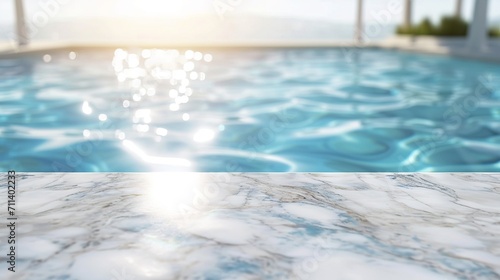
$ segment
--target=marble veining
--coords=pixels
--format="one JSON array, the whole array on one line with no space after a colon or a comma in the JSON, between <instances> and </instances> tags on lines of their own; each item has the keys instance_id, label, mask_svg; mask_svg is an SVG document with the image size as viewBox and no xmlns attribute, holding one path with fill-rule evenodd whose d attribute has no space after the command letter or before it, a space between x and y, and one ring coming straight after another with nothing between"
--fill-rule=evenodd
<instances>
[{"instance_id":1,"label":"marble veining","mask_svg":"<svg viewBox=\"0 0 500 280\"><path fill-rule=\"evenodd\" d=\"M500 174L454 173L359 173L124 173L26 173L18 175L18 256L15 273L7 272L4 253L1 257L0 279L105 279L121 280L144 279L500 279ZM2 185L0 209L6 209L6 187ZM1 252L7 251L7 242L1 241ZM3 210L0 214L4 222L7 214Z\"/></svg>"}]
</instances>

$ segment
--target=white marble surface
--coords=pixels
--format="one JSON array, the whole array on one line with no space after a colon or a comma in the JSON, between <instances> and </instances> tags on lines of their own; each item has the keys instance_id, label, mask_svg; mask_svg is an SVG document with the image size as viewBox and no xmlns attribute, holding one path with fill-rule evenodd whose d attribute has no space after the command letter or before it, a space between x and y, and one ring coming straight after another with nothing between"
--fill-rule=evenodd
<instances>
[{"instance_id":1,"label":"white marble surface","mask_svg":"<svg viewBox=\"0 0 500 280\"><path fill-rule=\"evenodd\" d=\"M8 245L4 237L0 243L1 279L105 279L109 280L156 279L500 279L500 174L444 173L424 174L260 173L233 174L221 173L119 174L87 173L31 173L18 175L18 257L16 273L7 272L5 253ZM6 221L6 186L0 187L2 221Z\"/></svg>"}]
</instances>

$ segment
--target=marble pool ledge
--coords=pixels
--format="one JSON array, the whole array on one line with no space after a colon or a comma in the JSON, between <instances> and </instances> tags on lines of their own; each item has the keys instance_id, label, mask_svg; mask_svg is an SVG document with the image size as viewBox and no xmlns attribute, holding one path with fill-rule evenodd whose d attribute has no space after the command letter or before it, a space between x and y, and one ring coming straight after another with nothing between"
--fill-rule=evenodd
<instances>
[{"instance_id":1,"label":"marble pool ledge","mask_svg":"<svg viewBox=\"0 0 500 280\"><path fill-rule=\"evenodd\" d=\"M19 173L17 177L17 212L16 273L7 271L7 242L2 238L0 279L112 279L116 280L153 279L500 279L500 174L490 173L249 173L231 174L227 173ZM7 209L7 189L3 184L0 188L0 209ZM2 220L6 221L6 211L1 210Z\"/></svg>"}]
</instances>

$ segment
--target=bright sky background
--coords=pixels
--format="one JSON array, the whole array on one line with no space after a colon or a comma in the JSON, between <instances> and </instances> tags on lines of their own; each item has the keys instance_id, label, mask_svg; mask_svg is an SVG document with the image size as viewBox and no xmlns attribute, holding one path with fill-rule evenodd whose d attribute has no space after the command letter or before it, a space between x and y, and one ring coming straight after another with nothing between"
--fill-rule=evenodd
<instances>
[{"instance_id":1,"label":"bright sky background","mask_svg":"<svg viewBox=\"0 0 500 280\"><path fill-rule=\"evenodd\" d=\"M325 20L346 23L353 23L355 16L355 6L357 1L353 0L63 0L59 2L66 2L51 18L57 20L80 20L94 17L105 18L154 18L183 17L200 14L218 16L213 3L234 3L234 9L226 11L225 16L234 15L253 14L266 16L285 17ZM436 22L442 15L453 13L455 0L414 0L414 18L416 22L428 15ZM385 10L389 2L394 1L405 2L401 0L365 0L365 16L367 21L373 20L373 14ZM5 23L13 21L13 0L0 0L0 22ZM43 11L42 4L58 0L25 0L28 17L32 16L38 11ZM490 19L500 20L500 0L490 0ZM471 17L473 0L464 0L463 14L466 19ZM396 23L401 21L402 14L392 15L392 21Z\"/></svg>"}]
</instances>

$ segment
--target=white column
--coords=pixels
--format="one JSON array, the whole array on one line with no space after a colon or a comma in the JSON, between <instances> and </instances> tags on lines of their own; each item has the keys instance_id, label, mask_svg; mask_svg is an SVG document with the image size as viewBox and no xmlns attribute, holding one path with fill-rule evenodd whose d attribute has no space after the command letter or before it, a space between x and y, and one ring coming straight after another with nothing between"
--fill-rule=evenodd
<instances>
[{"instance_id":1,"label":"white column","mask_svg":"<svg viewBox=\"0 0 500 280\"><path fill-rule=\"evenodd\" d=\"M361 44L363 41L363 0L358 0L357 12L357 16L355 32L355 37L356 43Z\"/></svg>"},{"instance_id":2,"label":"white column","mask_svg":"<svg viewBox=\"0 0 500 280\"><path fill-rule=\"evenodd\" d=\"M407 30L408 29L411 27L412 21L412 0L405 0L404 15L404 26Z\"/></svg>"},{"instance_id":3,"label":"white column","mask_svg":"<svg viewBox=\"0 0 500 280\"><path fill-rule=\"evenodd\" d=\"M23 0L14 0L15 4L16 18L16 28L18 44L20 46L27 45L29 41L26 22L25 19L24 9L23 4Z\"/></svg>"},{"instance_id":4,"label":"white column","mask_svg":"<svg viewBox=\"0 0 500 280\"><path fill-rule=\"evenodd\" d=\"M459 18L463 17L462 16L462 0L456 0L455 11L455 16Z\"/></svg>"},{"instance_id":5,"label":"white column","mask_svg":"<svg viewBox=\"0 0 500 280\"><path fill-rule=\"evenodd\" d=\"M475 2L473 18L468 30L467 41L467 49L472 52L483 51L487 51L488 47L488 32L487 27L488 5L488 0L475 0Z\"/></svg>"}]
</instances>

